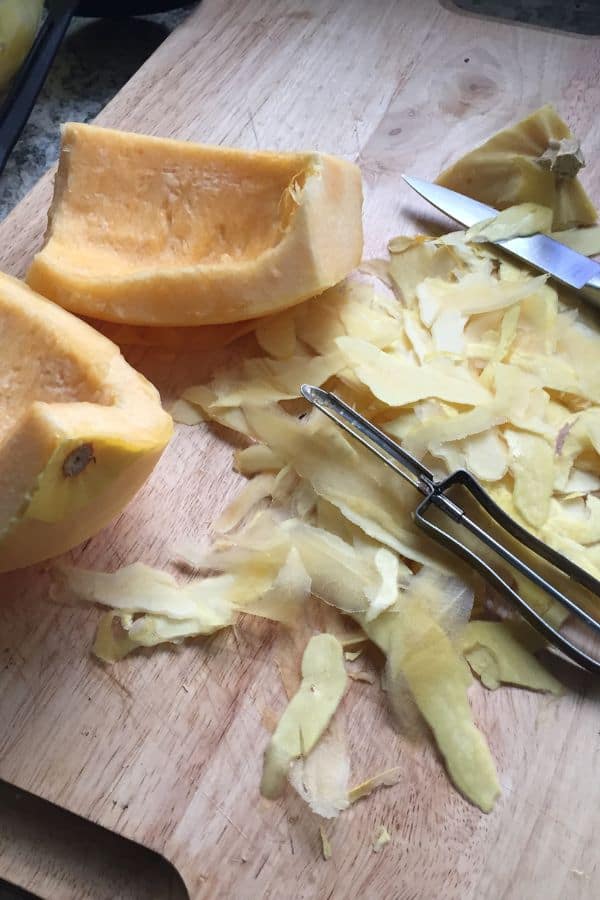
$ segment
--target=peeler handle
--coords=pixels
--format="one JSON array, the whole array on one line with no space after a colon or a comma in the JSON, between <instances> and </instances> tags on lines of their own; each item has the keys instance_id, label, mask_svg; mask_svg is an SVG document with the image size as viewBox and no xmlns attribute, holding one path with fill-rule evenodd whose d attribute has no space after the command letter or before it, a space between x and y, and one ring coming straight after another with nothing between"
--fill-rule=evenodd
<instances>
[{"instance_id":1,"label":"peeler handle","mask_svg":"<svg viewBox=\"0 0 600 900\"><path fill-rule=\"evenodd\" d=\"M595 578L526 530L498 506L476 480L467 471L459 470L443 481L435 484L433 489L418 506L414 515L415 521L428 535L472 565L489 583L514 604L526 620L569 658L588 670L600 672L600 663L570 641L556 629L484 559L458 539L431 520L427 513L435 507L473 535L502 561L568 611L581 619L596 632L600 633L600 623L577 605L539 573L464 512L447 494L453 488L459 486L467 491L502 530L532 551L539 557L552 564L561 574L600 596L600 584Z\"/></svg>"}]
</instances>

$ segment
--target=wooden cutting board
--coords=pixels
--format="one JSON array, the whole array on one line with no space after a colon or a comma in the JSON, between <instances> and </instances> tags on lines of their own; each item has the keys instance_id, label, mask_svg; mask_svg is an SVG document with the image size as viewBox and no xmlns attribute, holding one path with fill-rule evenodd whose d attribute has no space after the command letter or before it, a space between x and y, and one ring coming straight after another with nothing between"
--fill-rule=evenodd
<instances>
[{"instance_id":1,"label":"wooden cutting board","mask_svg":"<svg viewBox=\"0 0 600 900\"><path fill-rule=\"evenodd\" d=\"M192 897L289 898L535 898L588 898L600 894L599 856L595 830L600 804L598 691L575 683L560 701L508 688L490 694L475 685L471 701L498 765L504 794L493 813L485 817L456 794L429 744L411 744L393 732L378 685L353 683L343 703L354 781L389 766L402 766L402 782L353 807L327 828L335 851L330 862L321 860L318 821L294 795L272 805L259 799L258 786L269 710L281 711L285 697L274 665L275 627L255 621L212 640L136 656L106 669L89 656L98 611L57 605L48 595L48 575L42 568L0 576L1 692L0 776L164 854L180 871ZM554 102L583 140L589 163L583 181L600 200L600 43L590 39L466 15L447 2L387 0L204 0L100 115L99 123L142 132L251 148L315 148L358 160L364 174L366 254L382 253L388 236L427 227L428 210L399 181L403 170L428 178L463 150L547 101ZM137 559L168 565L169 549L178 537L203 539L213 518L236 489L229 446L222 431L180 428L149 484L111 527L71 555L75 563L106 570ZM48 175L0 226L0 268L21 275L42 239L52 180ZM158 385L167 404L185 385L206 379L219 354L128 348L127 357ZM40 872L27 875L27 885L47 896L68 897ZM19 882L24 878L22 861L6 850L0 874ZM374 830L383 822L394 838L381 855L370 851Z\"/></svg>"}]
</instances>

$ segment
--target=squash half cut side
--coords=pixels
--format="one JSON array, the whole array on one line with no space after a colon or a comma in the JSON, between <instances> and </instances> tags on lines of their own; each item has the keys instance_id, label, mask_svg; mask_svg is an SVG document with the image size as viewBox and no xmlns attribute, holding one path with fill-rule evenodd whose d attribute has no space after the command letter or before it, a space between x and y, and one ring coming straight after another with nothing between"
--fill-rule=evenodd
<instances>
[{"instance_id":1,"label":"squash half cut side","mask_svg":"<svg viewBox=\"0 0 600 900\"><path fill-rule=\"evenodd\" d=\"M3 385L0 394L0 571L19 568L62 553L98 532L123 508L148 477L172 434L172 419L162 408L157 390L123 360L119 348L82 321L39 296L18 280L0 273L0 379Z\"/></svg>"},{"instance_id":2,"label":"squash half cut side","mask_svg":"<svg viewBox=\"0 0 600 900\"><path fill-rule=\"evenodd\" d=\"M201 325L241 321L284 309L321 292L344 278L360 261L362 250L362 191L360 170L351 162L315 152L299 153L251 152L138 135L72 123L63 127L62 146L46 245L34 258L26 279L35 290L73 312L109 321L141 325Z\"/></svg>"}]
</instances>

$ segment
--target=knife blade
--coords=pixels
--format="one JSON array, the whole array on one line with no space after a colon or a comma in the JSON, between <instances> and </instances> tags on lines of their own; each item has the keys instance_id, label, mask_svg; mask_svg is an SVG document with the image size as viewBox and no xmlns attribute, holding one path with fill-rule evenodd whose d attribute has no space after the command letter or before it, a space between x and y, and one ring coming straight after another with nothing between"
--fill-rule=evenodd
<instances>
[{"instance_id":1,"label":"knife blade","mask_svg":"<svg viewBox=\"0 0 600 900\"><path fill-rule=\"evenodd\" d=\"M521 237L491 242L538 269L546 272L565 285L580 291L595 305L600 305L600 264L574 251L545 234L538 233L527 237ZM436 208L462 225L468 227L499 214L496 209L445 187L412 176L402 175L404 181L414 190Z\"/></svg>"}]
</instances>

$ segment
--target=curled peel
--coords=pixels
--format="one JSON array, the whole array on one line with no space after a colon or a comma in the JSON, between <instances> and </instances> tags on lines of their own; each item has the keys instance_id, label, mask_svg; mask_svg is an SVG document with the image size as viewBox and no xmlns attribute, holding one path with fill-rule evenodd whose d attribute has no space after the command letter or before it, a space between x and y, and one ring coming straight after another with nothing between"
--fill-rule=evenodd
<instances>
[{"instance_id":1,"label":"curled peel","mask_svg":"<svg viewBox=\"0 0 600 900\"><path fill-rule=\"evenodd\" d=\"M404 680L416 704L432 731L453 782L468 799L486 812L491 810L500 791L496 771L486 740L474 723L467 695L471 677L464 662L439 623L443 618L443 591L435 592L435 574L423 570L413 579L396 610L389 611L371 623L361 623L369 636L386 654L388 691L392 705Z\"/></svg>"},{"instance_id":2,"label":"curled peel","mask_svg":"<svg viewBox=\"0 0 600 900\"><path fill-rule=\"evenodd\" d=\"M433 732L437 744L444 758L450 776L460 791L484 812L490 812L501 790L487 741L474 724L467 696L470 679L465 667L442 629L423 612L415 611L412 617L410 641L404 652L400 651L398 663L419 709ZM397 650L392 643L391 658L394 663Z\"/></svg>"},{"instance_id":3,"label":"curled peel","mask_svg":"<svg viewBox=\"0 0 600 900\"><path fill-rule=\"evenodd\" d=\"M549 232L552 227L553 213L550 208L533 203L523 203L509 208L492 218L476 224L468 229L465 236L466 240L479 242L488 241L508 240L515 237L531 235L540 232Z\"/></svg>"},{"instance_id":4,"label":"curled peel","mask_svg":"<svg viewBox=\"0 0 600 900\"><path fill-rule=\"evenodd\" d=\"M305 649L302 661L302 680L299 690L290 701L281 717L266 749L260 791L266 798L275 799L282 793L292 761L309 754L327 727L345 692L347 680L341 644L330 634L321 634L312 638Z\"/></svg>"},{"instance_id":5,"label":"curled peel","mask_svg":"<svg viewBox=\"0 0 600 900\"><path fill-rule=\"evenodd\" d=\"M495 621L474 621L467 624L461 639L462 652L473 670L488 689L494 690L502 683L515 685L538 691L544 691L559 695L563 692L561 684L546 670L532 653L532 649L544 644L536 635L529 635L528 641L523 630L513 627L508 623Z\"/></svg>"}]
</instances>

